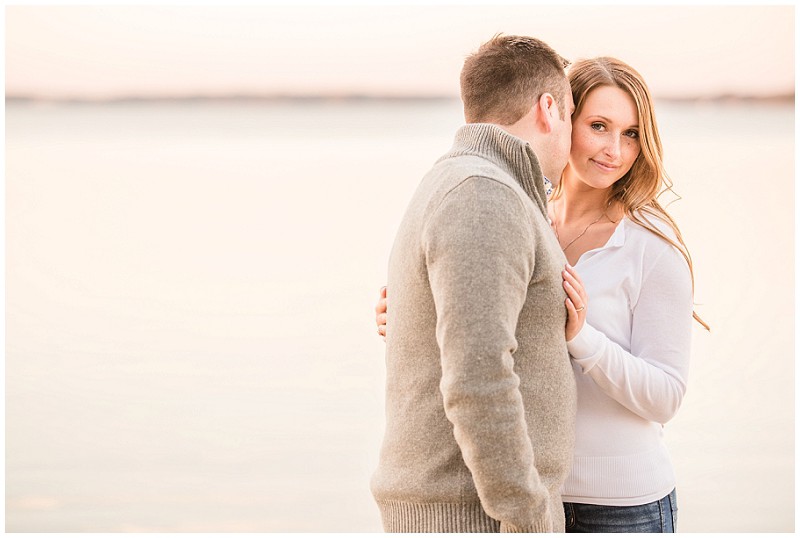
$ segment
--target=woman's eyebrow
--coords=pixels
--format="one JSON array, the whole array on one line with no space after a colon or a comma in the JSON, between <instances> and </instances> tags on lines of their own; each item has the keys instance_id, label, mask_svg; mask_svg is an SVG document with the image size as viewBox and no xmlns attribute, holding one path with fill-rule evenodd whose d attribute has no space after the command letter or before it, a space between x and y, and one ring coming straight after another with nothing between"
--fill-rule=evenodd
<instances>
[{"instance_id":1,"label":"woman's eyebrow","mask_svg":"<svg viewBox=\"0 0 800 538\"><path fill-rule=\"evenodd\" d=\"M597 114L590 116L586 119L594 118L598 118L608 123L614 123L614 121L604 116ZM639 126L637 122L636 124L630 125L629 128L639 128Z\"/></svg>"}]
</instances>

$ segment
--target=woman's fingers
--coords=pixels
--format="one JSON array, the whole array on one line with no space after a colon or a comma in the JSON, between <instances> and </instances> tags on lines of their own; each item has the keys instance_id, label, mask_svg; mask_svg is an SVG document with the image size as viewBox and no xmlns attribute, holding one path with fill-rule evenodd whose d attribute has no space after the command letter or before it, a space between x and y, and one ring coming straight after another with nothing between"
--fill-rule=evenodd
<instances>
[{"instance_id":1,"label":"woman's fingers","mask_svg":"<svg viewBox=\"0 0 800 538\"><path fill-rule=\"evenodd\" d=\"M376 316L376 323L378 327L378 334L385 338L386 337L387 309L386 286L383 286L380 290L380 298L375 308Z\"/></svg>"},{"instance_id":2,"label":"woman's fingers","mask_svg":"<svg viewBox=\"0 0 800 538\"><path fill-rule=\"evenodd\" d=\"M572 300L568 298L565 301L567 312L567 320L565 328L565 336L567 341L571 340L576 336L583 326L583 321Z\"/></svg>"},{"instance_id":3,"label":"woman's fingers","mask_svg":"<svg viewBox=\"0 0 800 538\"><path fill-rule=\"evenodd\" d=\"M570 284L571 288L578 294L579 300L575 302L581 306L585 306L587 296L584 287L582 283L576 275L569 271L570 267L568 264L567 269L561 272L564 280L565 284Z\"/></svg>"},{"instance_id":4,"label":"woman's fingers","mask_svg":"<svg viewBox=\"0 0 800 538\"><path fill-rule=\"evenodd\" d=\"M378 315L386 312L387 310L387 300L384 296L384 298L380 298L375 308L376 315Z\"/></svg>"},{"instance_id":5,"label":"woman's fingers","mask_svg":"<svg viewBox=\"0 0 800 538\"><path fill-rule=\"evenodd\" d=\"M578 288L583 289L584 285L580 276L575 268L568 264L566 266L566 271Z\"/></svg>"},{"instance_id":6,"label":"woman's fingers","mask_svg":"<svg viewBox=\"0 0 800 538\"><path fill-rule=\"evenodd\" d=\"M564 280L564 287L569 299L573 305L579 305L575 308L578 308L584 306L584 302L582 296L568 280Z\"/></svg>"},{"instance_id":7,"label":"woman's fingers","mask_svg":"<svg viewBox=\"0 0 800 538\"><path fill-rule=\"evenodd\" d=\"M563 284L565 290L567 294L565 301L568 317L565 332L567 342L574 338L582 329L586 315L587 295L580 279L573 267L566 265L562 275L564 279Z\"/></svg>"},{"instance_id":8,"label":"woman's fingers","mask_svg":"<svg viewBox=\"0 0 800 538\"><path fill-rule=\"evenodd\" d=\"M565 305L567 309L569 317L574 319L577 315L577 311L573 301L569 298L568 297L565 301Z\"/></svg>"},{"instance_id":9,"label":"woman's fingers","mask_svg":"<svg viewBox=\"0 0 800 538\"><path fill-rule=\"evenodd\" d=\"M581 288L582 284L574 274L569 271L569 269L565 269L562 273L563 280L570 282L575 288Z\"/></svg>"},{"instance_id":10,"label":"woman's fingers","mask_svg":"<svg viewBox=\"0 0 800 538\"><path fill-rule=\"evenodd\" d=\"M376 307L376 323L379 327L379 334L380 332L380 326L384 326L384 332L381 334L385 334L385 326L387 322L386 305L386 299L381 299Z\"/></svg>"},{"instance_id":11,"label":"woman's fingers","mask_svg":"<svg viewBox=\"0 0 800 538\"><path fill-rule=\"evenodd\" d=\"M386 293L387 289L384 285L380 290L379 295L379 300L375 308L376 314L386 313L387 309L387 300Z\"/></svg>"}]
</instances>

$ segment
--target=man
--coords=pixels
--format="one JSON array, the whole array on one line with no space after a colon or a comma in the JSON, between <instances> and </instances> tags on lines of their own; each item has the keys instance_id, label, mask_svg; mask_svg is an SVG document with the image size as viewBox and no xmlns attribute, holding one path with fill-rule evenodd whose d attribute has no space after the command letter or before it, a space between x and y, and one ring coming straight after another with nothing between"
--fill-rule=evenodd
<instances>
[{"instance_id":1,"label":"man","mask_svg":"<svg viewBox=\"0 0 800 538\"><path fill-rule=\"evenodd\" d=\"M559 491L571 465L576 398L574 379L563 335L566 318L561 273L566 260L547 222L544 174L557 182L568 159L573 105L564 69L566 62L545 43L529 37L496 36L466 60L460 77L466 124L457 132L454 145L423 178L400 225L389 261L388 285L392 301L386 345L386 430L378 468L370 485L388 532L548 532L564 530L564 516Z\"/></svg>"}]
</instances>

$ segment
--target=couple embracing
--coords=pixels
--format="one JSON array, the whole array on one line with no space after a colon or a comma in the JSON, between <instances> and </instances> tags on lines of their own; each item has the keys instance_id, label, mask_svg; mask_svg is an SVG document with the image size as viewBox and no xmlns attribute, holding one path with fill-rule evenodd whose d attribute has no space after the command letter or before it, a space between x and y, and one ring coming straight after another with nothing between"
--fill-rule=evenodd
<instances>
[{"instance_id":1,"label":"couple embracing","mask_svg":"<svg viewBox=\"0 0 800 538\"><path fill-rule=\"evenodd\" d=\"M674 532L677 512L674 474L662 436L663 425L677 412L686 389L693 310L692 263L677 226L655 198L669 183L662 164L662 151L650 93L638 72L613 57L584 60L571 65L544 43L534 38L500 35L466 59L460 78L466 124L456 134L454 144L421 181L400 224L390 258L387 288L377 307L379 332L386 335L386 429L379 464L370 484L388 532Z\"/></svg>"}]
</instances>

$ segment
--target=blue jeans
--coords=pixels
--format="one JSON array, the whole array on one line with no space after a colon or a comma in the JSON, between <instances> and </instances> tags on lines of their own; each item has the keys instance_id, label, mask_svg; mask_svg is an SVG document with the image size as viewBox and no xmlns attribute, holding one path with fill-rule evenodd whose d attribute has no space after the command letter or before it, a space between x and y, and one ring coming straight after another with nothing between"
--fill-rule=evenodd
<instances>
[{"instance_id":1,"label":"blue jeans","mask_svg":"<svg viewBox=\"0 0 800 538\"><path fill-rule=\"evenodd\" d=\"M610 533L614 532L629 533L671 533L676 532L677 509L676 491L674 490L662 499L651 503L635 506L606 506L576 503L564 503L564 508L566 520L566 532Z\"/></svg>"}]
</instances>

